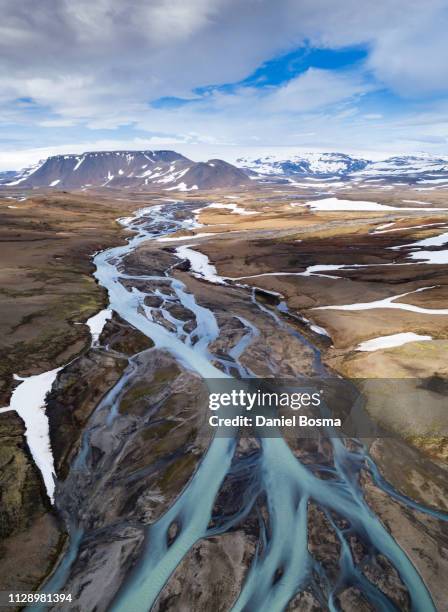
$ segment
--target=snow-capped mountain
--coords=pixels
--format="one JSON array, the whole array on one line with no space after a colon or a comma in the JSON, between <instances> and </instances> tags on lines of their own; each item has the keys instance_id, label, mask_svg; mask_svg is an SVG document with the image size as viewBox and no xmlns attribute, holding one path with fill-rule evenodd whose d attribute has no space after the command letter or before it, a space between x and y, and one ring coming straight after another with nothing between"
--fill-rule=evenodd
<instances>
[{"instance_id":1,"label":"snow-capped mountain","mask_svg":"<svg viewBox=\"0 0 448 612\"><path fill-rule=\"evenodd\" d=\"M41 160L37 163L24 168L18 171L7 171L0 174L0 184L12 186L15 186L25 182L26 180L44 164L46 160Z\"/></svg>"},{"instance_id":2,"label":"snow-capped mountain","mask_svg":"<svg viewBox=\"0 0 448 612\"><path fill-rule=\"evenodd\" d=\"M206 162L195 162L176 152L167 150L147 151L114 151L92 152L81 154L59 155L50 157L36 167L16 176L7 185L12 186L19 185L24 188L45 187L60 189L80 189L106 187L173 190L187 191L201 189L229 188L243 186L251 182L245 172L226 162L217 159Z\"/></svg>"},{"instance_id":3,"label":"snow-capped mountain","mask_svg":"<svg viewBox=\"0 0 448 612\"><path fill-rule=\"evenodd\" d=\"M314 181L336 181L341 185L346 182L385 185L408 185L420 189L433 189L448 186L448 157L438 157L426 154L391 157L381 161L374 161L341 153L302 153L285 156L277 152L259 157L255 156L239 157L234 165L219 159L212 159L206 162L195 162L174 151L166 150L146 151L107 151L53 156L21 171L0 173L0 187L72 189L107 188L129 188L141 190L190 191L205 189L234 188L249 186L256 187L259 183L274 182L294 184L304 180L311 186Z\"/></svg>"},{"instance_id":4,"label":"snow-capped mountain","mask_svg":"<svg viewBox=\"0 0 448 612\"><path fill-rule=\"evenodd\" d=\"M392 157L382 161L371 162L358 174L362 175L391 177L394 176L405 176L417 178L423 174L429 173L434 174L448 174L448 158L437 157L428 155L421 155L417 156L402 156Z\"/></svg>"},{"instance_id":5,"label":"snow-capped mountain","mask_svg":"<svg viewBox=\"0 0 448 612\"><path fill-rule=\"evenodd\" d=\"M257 176L263 180L278 180L289 182L299 179L310 179L314 178L323 179L333 178L357 181L363 180L401 182L408 184L443 184L448 182L448 157L437 157L425 154L409 156L391 157L382 161L373 161L340 153L305 153L283 157L280 153L258 157L242 157L237 160L236 164L248 171L253 177Z\"/></svg>"},{"instance_id":6,"label":"snow-capped mountain","mask_svg":"<svg viewBox=\"0 0 448 612\"><path fill-rule=\"evenodd\" d=\"M15 178L17 176L17 172L13 171L0 171L0 185L1 185L12 182Z\"/></svg>"},{"instance_id":7,"label":"snow-capped mountain","mask_svg":"<svg viewBox=\"0 0 448 612\"><path fill-rule=\"evenodd\" d=\"M368 160L354 158L348 155L340 153L311 153L294 155L287 158L274 154L256 158L245 157L236 159L236 163L240 166L246 169L261 175L284 177L305 177L309 176L324 177L343 176L363 169L369 164Z\"/></svg>"}]
</instances>

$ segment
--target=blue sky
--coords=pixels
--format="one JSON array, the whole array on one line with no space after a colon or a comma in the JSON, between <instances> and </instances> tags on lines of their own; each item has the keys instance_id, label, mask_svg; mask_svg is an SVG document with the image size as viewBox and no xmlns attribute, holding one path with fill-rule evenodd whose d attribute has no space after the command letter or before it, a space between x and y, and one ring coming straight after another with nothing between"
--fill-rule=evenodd
<instances>
[{"instance_id":1,"label":"blue sky","mask_svg":"<svg viewBox=\"0 0 448 612\"><path fill-rule=\"evenodd\" d=\"M37 6L32 0L0 1L2 20L0 27L0 169L18 168L53 153L120 148L175 148L197 159L215 155L232 160L242 151L283 147L287 151L314 150L351 152L377 158L396 153L426 152L448 155L448 39L448 2L444 0L377 0L374 4L351 0L213 0L103 0L93 3L89 0L42 0Z\"/></svg>"}]
</instances>

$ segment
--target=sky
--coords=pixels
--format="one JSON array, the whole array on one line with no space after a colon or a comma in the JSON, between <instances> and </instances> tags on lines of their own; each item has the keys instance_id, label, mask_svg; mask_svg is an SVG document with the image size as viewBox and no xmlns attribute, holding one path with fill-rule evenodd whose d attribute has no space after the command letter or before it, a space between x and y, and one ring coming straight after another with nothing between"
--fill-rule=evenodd
<instances>
[{"instance_id":1,"label":"sky","mask_svg":"<svg viewBox=\"0 0 448 612\"><path fill-rule=\"evenodd\" d=\"M0 0L0 170L20 168L53 154L110 149L148 149L173 148L195 159L222 157L231 161L241 154L263 151L340 151L377 159L393 154L423 152L448 156L448 0L191 0Z\"/></svg>"}]
</instances>

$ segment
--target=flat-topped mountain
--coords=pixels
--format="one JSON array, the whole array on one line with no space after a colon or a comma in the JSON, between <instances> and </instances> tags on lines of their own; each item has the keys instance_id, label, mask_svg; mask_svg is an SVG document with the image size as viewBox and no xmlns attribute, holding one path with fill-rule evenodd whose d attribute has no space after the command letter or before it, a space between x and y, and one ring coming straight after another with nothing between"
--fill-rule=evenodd
<instances>
[{"instance_id":1,"label":"flat-topped mountain","mask_svg":"<svg viewBox=\"0 0 448 612\"><path fill-rule=\"evenodd\" d=\"M115 151L89 152L82 154L59 155L50 157L31 169L24 171L7 184L11 186L18 185L25 188L42 187L53 187L59 189L79 189L105 187L130 188L145 188L188 191L200 189L232 188L246 185L251 182L245 172L226 162L216 159L205 162L195 162L176 152L167 150L149 151Z\"/></svg>"}]
</instances>

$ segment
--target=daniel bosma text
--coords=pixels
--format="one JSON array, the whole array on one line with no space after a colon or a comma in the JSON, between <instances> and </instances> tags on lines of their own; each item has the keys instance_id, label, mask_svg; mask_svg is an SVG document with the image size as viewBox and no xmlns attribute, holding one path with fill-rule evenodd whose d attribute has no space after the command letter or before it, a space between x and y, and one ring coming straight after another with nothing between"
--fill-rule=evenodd
<instances>
[{"instance_id":1,"label":"daniel bosma text","mask_svg":"<svg viewBox=\"0 0 448 612\"><path fill-rule=\"evenodd\" d=\"M253 417L240 415L230 418L220 417L216 414L209 417L209 425L212 427L301 427L341 427L342 424L340 419L326 418L311 418L305 415L293 415L290 417L283 416L274 418L269 418L261 415L257 415Z\"/></svg>"}]
</instances>

